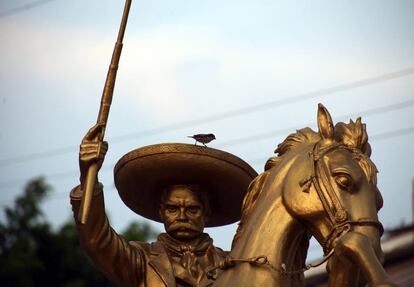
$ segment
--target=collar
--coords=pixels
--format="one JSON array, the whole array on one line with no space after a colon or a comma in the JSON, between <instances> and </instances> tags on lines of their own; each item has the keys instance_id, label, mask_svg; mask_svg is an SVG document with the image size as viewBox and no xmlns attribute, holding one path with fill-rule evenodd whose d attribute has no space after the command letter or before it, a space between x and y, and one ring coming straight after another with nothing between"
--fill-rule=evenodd
<instances>
[{"instance_id":1,"label":"collar","mask_svg":"<svg viewBox=\"0 0 414 287\"><path fill-rule=\"evenodd\" d=\"M158 241L162 243L168 251L173 255L178 256L182 256L185 252L189 252L194 254L198 256L204 255L210 246L212 246L213 241L209 235L205 233L203 233L192 241L180 241L172 237L166 233L161 233L158 237Z\"/></svg>"}]
</instances>

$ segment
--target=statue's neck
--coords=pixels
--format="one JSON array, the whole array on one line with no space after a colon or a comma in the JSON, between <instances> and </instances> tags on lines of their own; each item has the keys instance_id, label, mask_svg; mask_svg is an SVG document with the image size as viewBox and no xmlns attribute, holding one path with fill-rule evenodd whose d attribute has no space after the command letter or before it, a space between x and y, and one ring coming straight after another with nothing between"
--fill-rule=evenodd
<instances>
[{"instance_id":1,"label":"statue's neck","mask_svg":"<svg viewBox=\"0 0 414 287\"><path fill-rule=\"evenodd\" d=\"M301 252L304 242L309 241L305 236L305 231L302 225L295 220L287 211L283 205L280 195L273 203L270 209L267 207L267 211L260 214L252 214L245 224L239 238L235 243L231 252L232 258L250 258L265 255L273 266L279 267L283 264L288 268L297 268L298 262L305 259L307 250ZM262 210L266 210L261 208L260 203L255 208ZM263 199L261 203L267 203ZM298 256L304 257L298 259Z\"/></svg>"}]
</instances>

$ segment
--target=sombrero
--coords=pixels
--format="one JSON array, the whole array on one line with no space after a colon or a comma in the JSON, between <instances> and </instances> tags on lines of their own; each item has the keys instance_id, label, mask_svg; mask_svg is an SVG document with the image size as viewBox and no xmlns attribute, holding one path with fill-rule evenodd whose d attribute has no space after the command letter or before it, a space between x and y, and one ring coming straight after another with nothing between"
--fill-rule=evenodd
<instances>
[{"instance_id":1,"label":"sombrero","mask_svg":"<svg viewBox=\"0 0 414 287\"><path fill-rule=\"evenodd\" d=\"M239 220L242 201L249 184L257 175L256 171L248 164L234 155L223 151L211 148L179 143L166 143L147 146L133 150L122 157L116 165L114 171L115 185L123 202L136 213L149 219L161 222L158 211L160 206L160 200L162 192L166 187L176 184L197 184L206 192L210 202L211 213L206 224L207 227L219 226L233 223Z\"/></svg>"}]
</instances>

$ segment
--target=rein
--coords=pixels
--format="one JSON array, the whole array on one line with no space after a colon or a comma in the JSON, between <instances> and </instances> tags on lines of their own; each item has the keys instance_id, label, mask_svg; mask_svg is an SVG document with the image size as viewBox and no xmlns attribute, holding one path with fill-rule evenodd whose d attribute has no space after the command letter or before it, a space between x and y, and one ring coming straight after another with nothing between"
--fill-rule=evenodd
<instances>
[{"instance_id":1,"label":"rein","mask_svg":"<svg viewBox=\"0 0 414 287\"><path fill-rule=\"evenodd\" d=\"M384 231L382 224L377 220L366 219L348 220L348 215L345 209L342 205L332 186L329 181L328 174L329 172L321 159L328 153L338 148L345 149L354 154L361 152L342 144L334 144L320 149L317 142L310 153L309 151L309 156L312 161L312 172L310 177L299 182L304 192L308 192L312 183L316 191L325 211L328 215L332 226L332 229L325 240L322 244L324 256L320 261L314 264L308 264L299 269L293 270L287 270L286 266L283 262L280 267L277 267L270 262L267 257L263 255L250 258L233 258L228 256L221 262L217 265L207 268L206 275L209 279L216 280L216 271L229 269L241 264L247 263L253 266L260 267L265 267L277 273L285 275L293 275L300 274L307 270L320 266L324 263L333 255L335 250L332 246L335 240L350 231L353 225L362 226L372 226L378 229L381 236Z\"/></svg>"},{"instance_id":2,"label":"rein","mask_svg":"<svg viewBox=\"0 0 414 287\"><path fill-rule=\"evenodd\" d=\"M325 256L322 260L316 263L312 264L307 264L302 268L294 270L287 270L284 263L281 264L280 268L276 267L275 265L271 264L267 257L263 255L246 259L234 258L228 256L222 261L218 265L211 267L207 268L206 274L207 278L214 280L216 279L216 270L224 270L232 268L238 265L243 263L247 263L253 266L259 267L263 267L268 268L274 272L289 276L294 275L301 274L305 271L319 266L326 262L333 254L334 250L332 249L330 253Z\"/></svg>"}]
</instances>

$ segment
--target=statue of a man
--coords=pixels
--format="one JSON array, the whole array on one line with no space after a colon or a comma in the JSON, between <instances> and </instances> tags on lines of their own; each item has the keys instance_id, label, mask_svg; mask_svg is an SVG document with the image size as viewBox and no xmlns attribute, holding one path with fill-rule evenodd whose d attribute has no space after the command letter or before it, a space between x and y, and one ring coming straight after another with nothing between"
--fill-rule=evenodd
<instances>
[{"instance_id":1,"label":"statue of a man","mask_svg":"<svg viewBox=\"0 0 414 287\"><path fill-rule=\"evenodd\" d=\"M107 148L107 143L100 144L94 139L101 126L97 125L90 130L83 139L80 149L80 185L71 191L71 201L82 247L97 267L111 280L121 286L135 287L140 286L206 286L212 281L205 275L208 267L216 265L225 258L227 253L213 245L213 240L203 231L205 226L217 226L234 222L239 219L240 205L248 184L256 175L255 171L247 164L238 158L225 152L209 148L182 144L167 144L150 146L135 150L123 156L115 168L115 183L122 199L133 211L148 218L163 222L166 232L159 235L156 242L146 243L135 241L127 242L110 227L104 208L103 188L101 184L96 184L88 220L85 224L81 224L76 220L82 196L86 172L89 165L95 161L101 168Z\"/></svg>"}]
</instances>

